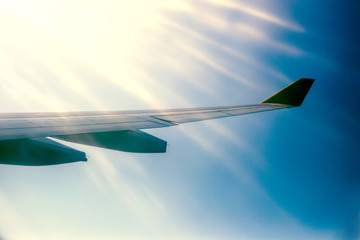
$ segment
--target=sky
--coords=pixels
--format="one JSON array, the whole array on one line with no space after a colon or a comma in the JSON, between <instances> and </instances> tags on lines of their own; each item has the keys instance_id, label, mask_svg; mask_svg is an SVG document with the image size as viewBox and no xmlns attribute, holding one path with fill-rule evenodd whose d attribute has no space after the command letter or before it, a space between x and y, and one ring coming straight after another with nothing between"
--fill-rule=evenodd
<instances>
[{"instance_id":1,"label":"sky","mask_svg":"<svg viewBox=\"0 0 360 240\"><path fill-rule=\"evenodd\" d=\"M358 101L360 82L359 16L360 4L355 1L265 0L166 0L100 1L65 0L42 1L0 0L0 112L40 112L146 109L219 106L258 103L300 77L315 78L315 83L301 107L187 124L168 128L145 130L151 134L167 141L169 145L166 154L139 154L119 152L70 143L66 145L87 152L88 162L40 167L0 165L0 240L35 239L191 239L360 239L360 155L359 140L360 134Z\"/></svg>"}]
</instances>

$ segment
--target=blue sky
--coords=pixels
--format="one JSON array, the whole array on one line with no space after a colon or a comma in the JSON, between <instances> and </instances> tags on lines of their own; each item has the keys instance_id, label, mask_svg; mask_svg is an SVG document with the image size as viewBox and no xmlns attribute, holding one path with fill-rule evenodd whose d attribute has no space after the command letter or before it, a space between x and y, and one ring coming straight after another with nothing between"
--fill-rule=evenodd
<instances>
[{"instance_id":1,"label":"blue sky","mask_svg":"<svg viewBox=\"0 0 360 240\"><path fill-rule=\"evenodd\" d=\"M154 129L146 131L169 142L168 152L164 154L130 154L72 144L67 145L87 152L88 162L45 167L0 166L0 239L9 239L298 239L358 239L360 226L359 127L358 95L359 89L359 4L354 1L265 1L197 0L151 1L137 0L126 3L115 1L0 1L0 67L0 112L15 112L140 109L209 106L257 103L300 77L309 77L317 79L302 107L298 108L188 124L164 129Z\"/></svg>"}]
</instances>

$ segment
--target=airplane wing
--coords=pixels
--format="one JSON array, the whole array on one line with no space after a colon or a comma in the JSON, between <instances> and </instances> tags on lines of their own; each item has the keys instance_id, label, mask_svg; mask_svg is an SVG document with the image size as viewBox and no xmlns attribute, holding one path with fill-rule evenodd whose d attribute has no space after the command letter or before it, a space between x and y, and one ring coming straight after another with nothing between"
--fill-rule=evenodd
<instances>
[{"instance_id":1,"label":"airplane wing","mask_svg":"<svg viewBox=\"0 0 360 240\"><path fill-rule=\"evenodd\" d=\"M48 137L94 146L129 152L150 153L166 152L167 142L141 131L143 129L167 127L189 122L220 118L300 106L315 80L307 78L302 78L258 104L215 107L154 110L146 110L95 112L38 113L0 113L0 163L7 164L37 166L59 164L87 160L84 153L61 144L50 139Z\"/></svg>"}]
</instances>

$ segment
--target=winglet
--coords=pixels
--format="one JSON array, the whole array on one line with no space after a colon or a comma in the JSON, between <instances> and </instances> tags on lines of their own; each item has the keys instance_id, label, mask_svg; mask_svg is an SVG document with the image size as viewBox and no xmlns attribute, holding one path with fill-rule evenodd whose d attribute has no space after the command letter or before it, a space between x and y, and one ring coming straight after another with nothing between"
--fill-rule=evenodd
<instances>
[{"instance_id":1,"label":"winglet","mask_svg":"<svg viewBox=\"0 0 360 240\"><path fill-rule=\"evenodd\" d=\"M301 78L275 94L260 103L274 103L285 104L295 106L300 106L305 98L312 85L314 81L314 79L308 78Z\"/></svg>"}]
</instances>

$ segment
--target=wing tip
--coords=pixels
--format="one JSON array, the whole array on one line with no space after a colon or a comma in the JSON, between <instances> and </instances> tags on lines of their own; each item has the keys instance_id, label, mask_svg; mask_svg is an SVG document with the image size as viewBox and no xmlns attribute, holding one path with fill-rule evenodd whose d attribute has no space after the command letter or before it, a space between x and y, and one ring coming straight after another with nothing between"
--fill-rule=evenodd
<instances>
[{"instance_id":1,"label":"wing tip","mask_svg":"<svg viewBox=\"0 0 360 240\"><path fill-rule=\"evenodd\" d=\"M261 104L265 103L269 103L284 104L294 106L301 106L306 96L309 91L315 80L316 79L310 78L301 78L296 81L278 92L270 97L261 102Z\"/></svg>"}]
</instances>

